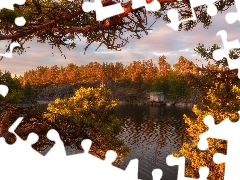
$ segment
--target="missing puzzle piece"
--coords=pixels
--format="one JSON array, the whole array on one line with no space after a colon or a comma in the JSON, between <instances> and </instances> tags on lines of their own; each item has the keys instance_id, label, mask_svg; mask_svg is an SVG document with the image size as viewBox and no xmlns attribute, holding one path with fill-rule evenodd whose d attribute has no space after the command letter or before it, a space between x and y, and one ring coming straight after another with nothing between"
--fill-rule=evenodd
<instances>
[{"instance_id":1,"label":"missing puzzle piece","mask_svg":"<svg viewBox=\"0 0 240 180\"><path fill-rule=\"evenodd\" d=\"M87 180L91 179L92 180L98 179L105 180L139 180L138 177L138 159L134 159L130 161L126 169L124 170L121 169L112 165L112 164L116 159L117 155L115 151L110 150L106 152L105 158L106 159L102 160L90 154L89 151L92 144L92 140L86 139L82 141L81 145L84 151L83 153L71 155L66 158L66 159L69 165L69 163L79 164L78 166L74 166L68 171L71 172L76 172L80 170L80 169L84 169L79 177L82 179ZM162 176L162 172L160 169L156 169L152 171L153 179L154 180L160 180ZM74 176L74 173L70 173L73 178L76 178L76 173ZM80 162L84 162L85 163L80 163Z\"/></svg>"},{"instance_id":2,"label":"missing puzzle piece","mask_svg":"<svg viewBox=\"0 0 240 180\"><path fill-rule=\"evenodd\" d=\"M6 1L3 2L5 3L1 2L0 5L0 9L6 8L7 9L14 10L14 4L23 5L24 4L26 0L8 0Z\"/></svg>"},{"instance_id":3,"label":"missing puzzle piece","mask_svg":"<svg viewBox=\"0 0 240 180\"><path fill-rule=\"evenodd\" d=\"M5 54L0 53L0 56L3 56L8 58L12 58L13 55L12 54L14 48L16 47L20 47L20 44L16 42L14 42L10 44L10 48L9 52L3 53Z\"/></svg>"},{"instance_id":4,"label":"missing puzzle piece","mask_svg":"<svg viewBox=\"0 0 240 180\"><path fill-rule=\"evenodd\" d=\"M209 115L204 118L204 122L209 128L209 130L200 135L200 140L198 145L199 149L204 150L208 149L208 145L207 138L214 138L218 139L227 140L227 155L225 155L218 153L214 154L213 159L215 163L220 163L224 162L225 164L225 171L224 180L228 180L239 179L240 177L238 173L239 171L239 164L240 156L239 152L240 146L239 140L240 134L239 128L240 130L240 121L232 123L229 119L229 118L226 119L219 124L216 125L212 116ZM239 113L240 116L240 110L238 113ZM227 132L228 133L223 133L223 132Z\"/></svg>"},{"instance_id":5,"label":"missing puzzle piece","mask_svg":"<svg viewBox=\"0 0 240 180\"><path fill-rule=\"evenodd\" d=\"M96 11L96 20L98 21L102 21L107 18L124 13L124 10L121 4L121 0L120 3L119 3L107 5L104 7L101 0L96 0L93 2L84 2L82 6L82 7L85 12ZM150 4L146 3L146 0L132 0L132 8L135 9L140 8L138 7L145 7L147 11L156 11L160 10L161 7L159 2L157 0L153 0L153 2L149 3Z\"/></svg>"},{"instance_id":6,"label":"missing puzzle piece","mask_svg":"<svg viewBox=\"0 0 240 180\"><path fill-rule=\"evenodd\" d=\"M41 165L41 154L37 153L32 150L31 145L38 140L38 136L32 133L28 135L27 141L24 141L19 138L17 138L17 142L12 145L7 145L2 137L1 139L0 137L0 158L2 163L0 165L1 173L1 177L4 177L5 179L9 179L11 180L19 178L19 175L24 174L25 178L25 179L29 179L33 177L33 172L37 173L37 172L35 168L35 163L32 162L33 158L36 163L40 163ZM9 132L13 133L16 137L18 137L15 133L14 131L18 124L22 121L23 117L19 117L13 124L9 129ZM33 164L29 167L27 167L27 173L25 169L28 164Z\"/></svg>"},{"instance_id":7,"label":"missing puzzle piece","mask_svg":"<svg viewBox=\"0 0 240 180\"><path fill-rule=\"evenodd\" d=\"M146 3L146 0L132 0L132 8L135 9L139 8L144 6L145 7L147 11L156 11L160 10L161 7L159 1L157 0L153 0L153 2L149 3L150 4Z\"/></svg>"},{"instance_id":8,"label":"missing puzzle piece","mask_svg":"<svg viewBox=\"0 0 240 180\"><path fill-rule=\"evenodd\" d=\"M118 3L114 4L104 7L101 0L96 0L93 2L84 2L82 6L82 8L85 12L96 11L96 20L98 21L102 21L107 18L113 16L123 13L124 11L121 5L121 3Z\"/></svg>"},{"instance_id":9,"label":"missing puzzle piece","mask_svg":"<svg viewBox=\"0 0 240 180\"><path fill-rule=\"evenodd\" d=\"M177 180L194 180L194 179L186 177L185 176L185 157L174 157L173 155L169 155L166 159L166 161L169 166L173 166L178 165L179 169L178 167L178 173ZM209 173L209 169L206 167L201 167L199 170L199 172L200 176L198 180L207 180L207 177Z\"/></svg>"},{"instance_id":10,"label":"missing puzzle piece","mask_svg":"<svg viewBox=\"0 0 240 180\"><path fill-rule=\"evenodd\" d=\"M161 169L154 169L152 172L153 180L160 180L162 177L163 173Z\"/></svg>"},{"instance_id":11,"label":"missing puzzle piece","mask_svg":"<svg viewBox=\"0 0 240 180\"><path fill-rule=\"evenodd\" d=\"M131 160L129 164L125 170L123 170L112 165L112 164L116 159L117 155L116 152L111 150L107 151L106 155L105 156L105 160L102 160L90 154L89 151L92 144L92 141L88 139L84 140L83 140L81 144L84 151L83 153L71 155L66 158L66 159L68 163L79 164L78 166L73 166L70 170L69 168L69 172L75 172L84 169L79 176L81 180L82 179L96 179L113 180L111 179L120 180L138 180L137 176L138 172L138 161L137 159ZM72 177L73 178L77 178L76 173L70 173ZM80 162L85 162L83 163Z\"/></svg>"},{"instance_id":12,"label":"missing puzzle piece","mask_svg":"<svg viewBox=\"0 0 240 180\"><path fill-rule=\"evenodd\" d=\"M240 21L240 1L239 0L235 0L235 4L237 11L238 12L231 12L226 14L225 18L228 23L231 24L235 23L236 21Z\"/></svg>"},{"instance_id":13,"label":"missing puzzle piece","mask_svg":"<svg viewBox=\"0 0 240 180\"><path fill-rule=\"evenodd\" d=\"M49 152L47 154L48 158L49 156L52 157L61 157L66 156L66 152L65 149L64 144L61 139L58 132L56 130L52 129L50 129L47 134L47 138L52 141L54 141L54 148L51 148Z\"/></svg>"},{"instance_id":14,"label":"missing puzzle piece","mask_svg":"<svg viewBox=\"0 0 240 180\"><path fill-rule=\"evenodd\" d=\"M207 13L211 16L213 16L217 14L217 7L213 3L219 0L190 0L191 8L193 17L179 21L178 18L178 11L176 9L172 9L167 12L168 17L171 21L171 23L167 24L170 27L174 30L177 31L179 28L180 23L185 22L191 20L195 20L197 19L196 15L194 11L194 8L199 6L207 4L206 5L208 6L207 11Z\"/></svg>"},{"instance_id":15,"label":"missing puzzle piece","mask_svg":"<svg viewBox=\"0 0 240 180\"><path fill-rule=\"evenodd\" d=\"M1 9L5 8L7 9L14 10L14 4L22 5L24 4L26 0L8 0L6 1L3 2L5 3L1 2L0 3L0 12L1 10ZM26 22L25 18L23 17L19 17L15 18L15 24L18 26L24 26ZM19 46L19 45L20 44L16 43L15 42L14 47ZM11 49L10 54L12 51ZM6 57L8 57L7 55ZM11 58L10 56L9 58Z\"/></svg>"},{"instance_id":16,"label":"missing puzzle piece","mask_svg":"<svg viewBox=\"0 0 240 180\"><path fill-rule=\"evenodd\" d=\"M5 85L0 85L0 95L2 95L4 97L8 94L9 88Z\"/></svg>"},{"instance_id":17,"label":"missing puzzle piece","mask_svg":"<svg viewBox=\"0 0 240 180\"><path fill-rule=\"evenodd\" d=\"M0 12L1 10L1 9L5 8L7 9L14 10L14 4L22 5L24 4L26 0L6 0L8 1L0 2ZM10 45L9 50L9 52L3 53L5 54L1 53L0 52L0 56L6 57L8 58L12 58L13 55L12 54L14 48L16 47L20 47L20 44L16 42L12 42ZM15 18L15 24L18 26L24 26L26 22L25 18L23 17L19 17Z\"/></svg>"},{"instance_id":18,"label":"missing puzzle piece","mask_svg":"<svg viewBox=\"0 0 240 180\"><path fill-rule=\"evenodd\" d=\"M223 43L224 49L218 49L213 52L213 58L218 61L225 57L226 58L227 58L228 65L229 69L233 70L234 69L238 69L238 76L240 79L240 70L239 72L240 64L240 58L233 60L229 57L229 51L236 48L240 48L240 45L239 40L236 40L228 42L227 39L227 32L224 30L222 30L218 32L217 35L221 37Z\"/></svg>"}]
</instances>

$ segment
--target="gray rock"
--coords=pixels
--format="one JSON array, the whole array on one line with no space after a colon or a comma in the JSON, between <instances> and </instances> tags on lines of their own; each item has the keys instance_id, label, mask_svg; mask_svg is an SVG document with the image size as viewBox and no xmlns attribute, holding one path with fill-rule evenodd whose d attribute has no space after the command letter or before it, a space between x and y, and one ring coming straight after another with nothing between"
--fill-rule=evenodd
<instances>
[{"instance_id":1,"label":"gray rock","mask_svg":"<svg viewBox=\"0 0 240 180\"><path fill-rule=\"evenodd\" d=\"M73 86L69 84L59 85L51 84L53 85L50 85L45 88L44 88L39 92L38 93L36 97L36 100L49 101L53 101L57 98L68 98L74 94L74 90Z\"/></svg>"}]
</instances>

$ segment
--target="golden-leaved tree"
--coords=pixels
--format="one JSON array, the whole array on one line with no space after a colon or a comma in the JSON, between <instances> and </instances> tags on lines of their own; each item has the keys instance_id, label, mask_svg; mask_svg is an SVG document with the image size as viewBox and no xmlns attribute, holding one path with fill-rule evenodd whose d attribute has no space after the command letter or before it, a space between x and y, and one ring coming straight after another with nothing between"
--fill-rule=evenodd
<instances>
[{"instance_id":1,"label":"golden-leaved tree","mask_svg":"<svg viewBox=\"0 0 240 180\"><path fill-rule=\"evenodd\" d=\"M171 66L168 62L167 64L166 57L164 55L162 56L160 56L158 60L159 70L158 75L161 76L165 76L170 74L172 70L171 67Z\"/></svg>"},{"instance_id":2,"label":"golden-leaved tree","mask_svg":"<svg viewBox=\"0 0 240 180\"><path fill-rule=\"evenodd\" d=\"M198 175L198 169L203 166L207 166L210 170L210 173L208 177L209 180L217 180L215 179L224 180L224 164L215 164L212 158L215 153L226 153L227 147L226 141L223 140L211 139L208 140L209 146L207 151L201 151L198 149L199 135L208 130L207 126L203 122L204 117L208 115L212 115L215 119L215 123L221 123L225 119L229 117L231 121L237 121L239 117L237 112L240 108L240 94L239 81L236 70L232 71L225 67L224 66L220 68L214 65L210 65L202 70L202 75L206 78L199 82L199 86L204 86L205 92L204 96L201 96L200 103L200 107L194 106L192 111L197 115L197 119L191 119L184 114L184 120L189 126L187 130L192 139L191 143L184 143L180 151L180 154L174 154L178 156L182 155L189 159L192 163L187 165L186 172L187 176L196 178ZM226 129L226 133L230 130ZM205 79L209 77L209 80Z\"/></svg>"}]
</instances>

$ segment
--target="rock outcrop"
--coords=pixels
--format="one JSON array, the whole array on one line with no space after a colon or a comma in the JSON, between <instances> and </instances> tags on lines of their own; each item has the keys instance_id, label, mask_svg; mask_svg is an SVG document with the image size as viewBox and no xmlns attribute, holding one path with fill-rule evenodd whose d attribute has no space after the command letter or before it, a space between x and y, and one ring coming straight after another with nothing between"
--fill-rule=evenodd
<instances>
[{"instance_id":1,"label":"rock outcrop","mask_svg":"<svg viewBox=\"0 0 240 180\"><path fill-rule=\"evenodd\" d=\"M51 84L53 85L50 85L45 88L44 88L38 92L35 99L38 101L38 100L45 101L53 101L57 98L68 98L73 95L75 91L73 86L69 84L59 85Z\"/></svg>"}]
</instances>

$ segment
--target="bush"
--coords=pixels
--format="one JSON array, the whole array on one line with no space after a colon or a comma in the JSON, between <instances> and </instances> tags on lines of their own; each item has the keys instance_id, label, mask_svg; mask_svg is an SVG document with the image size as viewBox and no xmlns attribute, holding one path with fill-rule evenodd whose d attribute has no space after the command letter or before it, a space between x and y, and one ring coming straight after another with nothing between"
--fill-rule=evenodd
<instances>
[{"instance_id":1,"label":"bush","mask_svg":"<svg viewBox=\"0 0 240 180\"><path fill-rule=\"evenodd\" d=\"M55 100L55 104L49 104L47 110L48 111L44 116L54 123L60 127L63 121L70 121L76 125L79 129L79 131L88 131L88 137L81 137L84 138L89 138L93 140L99 148L98 149L99 153L94 151L94 154L98 156L104 158L104 153L102 152L109 150L109 149L116 150L119 155L126 154L127 150L124 146L123 142L116 138L116 134L117 135L121 129L121 121L114 116L114 113L118 105L118 100L112 100L112 95L111 91L107 89L105 85L102 85L98 88L81 88L74 93L76 94L68 99L61 99L59 98Z\"/></svg>"}]
</instances>

